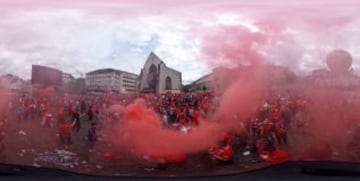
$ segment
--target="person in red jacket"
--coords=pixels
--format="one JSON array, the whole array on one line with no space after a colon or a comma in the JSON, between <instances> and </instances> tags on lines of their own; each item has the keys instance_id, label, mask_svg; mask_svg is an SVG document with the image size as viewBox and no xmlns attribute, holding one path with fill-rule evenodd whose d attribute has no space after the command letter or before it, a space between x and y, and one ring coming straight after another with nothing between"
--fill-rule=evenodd
<instances>
[{"instance_id":1,"label":"person in red jacket","mask_svg":"<svg viewBox=\"0 0 360 181\"><path fill-rule=\"evenodd\" d=\"M273 123L267 119L266 120L262 122L261 132L261 136L268 137L270 137L273 129Z\"/></svg>"},{"instance_id":2,"label":"person in red jacket","mask_svg":"<svg viewBox=\"0 0 360 181\"><path fill-rule=\"evenodd\" d=\"M221 141L219 146L217 147L211 148L209 151L210 157L211 159L216 161L218 165L225 165L232 164L233 162L233 150L231 146L228 142L224 141Z\"/></svg>"},{"instance_id":3,"label":"person in red jacket","mask_svg":"<svg viewBox=\"0 0 360 181\"><path fill-rule=\"evenodd\" d=\"M275 123L275 133L278 144L287 144L287 138L286 127L284 121L279 121Z\"/></svg>"},{"instance_id":4,"label":"person in red jacket","mask_svg":"<svg viewBox=\"0 0 360 181\"><path fill-rule=\"evenodd\" d=\"M200 113L198 109L194 109L192 117L192 123L197 126L199 126L199 119Z\"/></svg>"},{"instance_id":5,"label":"person in red jacket","mask_svg":"<svg viewBox=\"0 0 360 181\"><path fill-rule=\"evenodd\" d=\"M59 129L60 141L61 143L67 145L71 144L71 133L72 125L68 123L62 123L59 125Z\"/></svg>"},{"instance_id":6,"label":"person in red jacket","mask_svg":"<svg viewBox=\"0 0 360 181\"><path fill-rule=\"evenodd\" d=\"M282 114L280 109L275 107L276 108L271 109L271 119L273 122L277 122L277 121L281 120L281 114Z\"/></svg>"},{"instance_id":7,"label":"person in red jacket","mask_svg":"<svg viewBox=\"0 0 360 181\"><path fill-rule=\"evenodd\" d=\"M256 117L250 120L250 129L252 130L250 130L253 137L258 138L260 135L261 130L260 129L260 123L261 125L260 119L259 119Z\"/></svg>"},{"instance_id":8,"label":"person in red jacket","mask_svg":"<svg viewBox=\"0 0 360 181\"><path fill-rule=\"evenodd\" d=\"M65 122L66 116L65 115L64 108L59 108L58 113L58 123L61 123Z\"/></svg>"}]
</instances>

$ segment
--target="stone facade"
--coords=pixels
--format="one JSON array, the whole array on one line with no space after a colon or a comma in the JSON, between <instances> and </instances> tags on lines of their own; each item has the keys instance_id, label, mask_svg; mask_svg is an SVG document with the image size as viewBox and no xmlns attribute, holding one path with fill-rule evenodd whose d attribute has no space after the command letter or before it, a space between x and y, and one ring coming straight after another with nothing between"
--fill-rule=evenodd
<instances>
[{"instance_id":1,"label":"stone facade","mask_svg":"<svg viewBox=\"0 0 360 181\"><path fill-rule=\"evenodd\" d=\"M69 73L64 73L63 71L62 79L62 83L65 84L75 80L75 78Z\"/></svg>"},{"instance_id":2,"label":"stone facade","mask_svg":"<svg viewBox=\"0 0 360 181\"><path fill-rule=\"evenodd\" d=\"M101 69L90 72L86 74L86 88L89 93L109 92L120 93L137 93L137 88L136 90L137 85L138 75L123 71L109 68L105 69Z\"/></svg>"},{"instance_id":3,"label":"stone facade","mask_svg":"<svg viewBox=\"0 0 360 181\"><path fill-rule=\"evenodd\" d=\"M3 89L13 91L20 91L25 89L26 85L25 81L20 78L17 76L10 74L5 74L7 75L0 76L0 88Z\"/></svg>"},{"instance_id":4,"label":"stone facade","mask_svg":"<svg viewBox=\"0 0 360 181\"><path fill-rule=\"evenodd\" d=\"M167 92L181 92L182 88L182 74L178 71L168 67L166 65L157 55L152 52L148 57L141 71L139 81L139 91L144 93L148 93L163 94Z\"/></svg>"},{"instance_id":5,"label":"stone facade","mask_svg":"<svg viewBox=\"0 0 360 181\"><path fill-rule=\"evenodd\" d=\"M251 66L242 66L240 65L234 68L220 67L214 68L211 73L204 76L195 81L188 86L190 92L208 92L214 91L220 93L224 92L231 84L239 79L244 78L250 74L256 73L257 70ZM265 70L269 75L267 76L269 84L273 86L283 85L288 84L296 80L296 75L292 71L285 67L269 65Z\"/></svg>"}]
</instances>

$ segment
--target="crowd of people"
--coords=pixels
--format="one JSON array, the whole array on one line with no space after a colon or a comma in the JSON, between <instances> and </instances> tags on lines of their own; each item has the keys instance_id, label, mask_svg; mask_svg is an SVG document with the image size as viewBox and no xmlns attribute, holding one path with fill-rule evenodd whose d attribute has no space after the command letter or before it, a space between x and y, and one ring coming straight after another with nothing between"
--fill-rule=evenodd
<instances>
[{"instance_id":1,"label":"crowd of people","mask_svg":"<svg viewBox=\"0 0 360 181\"><path fill-rule=\"evenodd\" d=\"M26 96L16 97L9 102L8 107L8 113L15 113L19 122L32 121L40 120L39 123L44 129L57 127L59 134L59 142L63 145L69 145L73 143L72 137L78 133L82 129L82 124L87 124L91 125L86 136L87 144L87 148L91 150L97 142L99 125L101 125L103 119L109 119L115 122L122 119L118 112L112 112L108 110L111 105L118 104L125 106L131 103L136 99L140 98L144 99L148 106L154 109L162 120L162 124L165 129L171 129L185 133L190 131L193 126L201 126L201 121L216 110L214 103L216 96L212 93L207 93L181 93L175 94L169 93L161 95L145 94L147 95L116 95L108 94L100 96L82 95L58 96L52 95L33 97ZM305 102L303 99L286 96L272 96L265 100L263 105L259 106L257 113L247 120L243 121L246 131L242 133L242 142L246 143L244 146L259 154L275 150L276 146L286 145L288 141L287 136L292 123L296 123L296 127L300 129L304 125L296 116ZM227 133L219 144L209 149L210 159L221 161L231 161L234 153L232 147L238 143L232 138L240 135L231 133Z\"/></svg>"}]
</instances>

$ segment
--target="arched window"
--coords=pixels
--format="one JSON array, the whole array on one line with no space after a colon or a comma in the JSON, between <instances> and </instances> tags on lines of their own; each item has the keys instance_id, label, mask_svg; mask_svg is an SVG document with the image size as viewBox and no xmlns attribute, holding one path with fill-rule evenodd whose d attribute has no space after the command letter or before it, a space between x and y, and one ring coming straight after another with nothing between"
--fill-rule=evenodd
<instances>
[{"instance_id":1,"label":"arched window","mask_svg":"<svg viewBox=\"0 0 360 181\"><path fill-rule=\"evenodd\" d=\"M165 80L165 87L167 90L171 90L172 88L172 81L170 77L168 75Z\"/></svg>"},{"instance_id":2,"label":"arched window","mask_svg":"<svg viewBox=\"0 0 360 181\"><path fill-rule=\"evenodd\" d=\"M155 65L153 64L152 64L149 69L149 71L147 77L147 81L149 88L154 89L156 87L157 73L157 69Z\"/></svg>"},{"instance_id":3,"label":"arched window","mask_svg":"<svg viewBox=\"0 0 360 181\"><path fill-rule=\"evenodd\" d=\"M157 69L155 65L153 64L152 64L149 69L149 73L156 73L157 71Z\"/></svg>"}]
</instances>

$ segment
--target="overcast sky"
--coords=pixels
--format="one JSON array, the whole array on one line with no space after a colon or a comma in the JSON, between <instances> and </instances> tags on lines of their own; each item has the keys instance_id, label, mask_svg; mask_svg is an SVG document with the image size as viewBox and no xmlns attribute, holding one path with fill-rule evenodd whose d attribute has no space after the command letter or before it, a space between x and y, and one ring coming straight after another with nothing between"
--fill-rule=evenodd
<instances>
[{"instance_id":1,"label":"overcast sky","mask_svg":"<svg viewBox=\"0 0 360 181\"><path fill-rule=\"evenodd\" d=\"M354 56L354 69L358 72L360 53L360 1L354 0L304 0L300 1L296 0L195 0L61 0L0 0L0 73L12 73L28 79L31 73L31 64L40 64L58 68L77 77L82 73L101 68L115 68L139 74L144 62L151 51L155 52L169 66L182 72L184 83L188 83L211 71L212 67L219 65L227 65L235 60L249 58L246 51L255 51L268 63L283 65L287 66L299 73L306 73L314 69L325 67L324 58L329 51L340 48L347 50Z\"/></svg>"}]
</instances>

